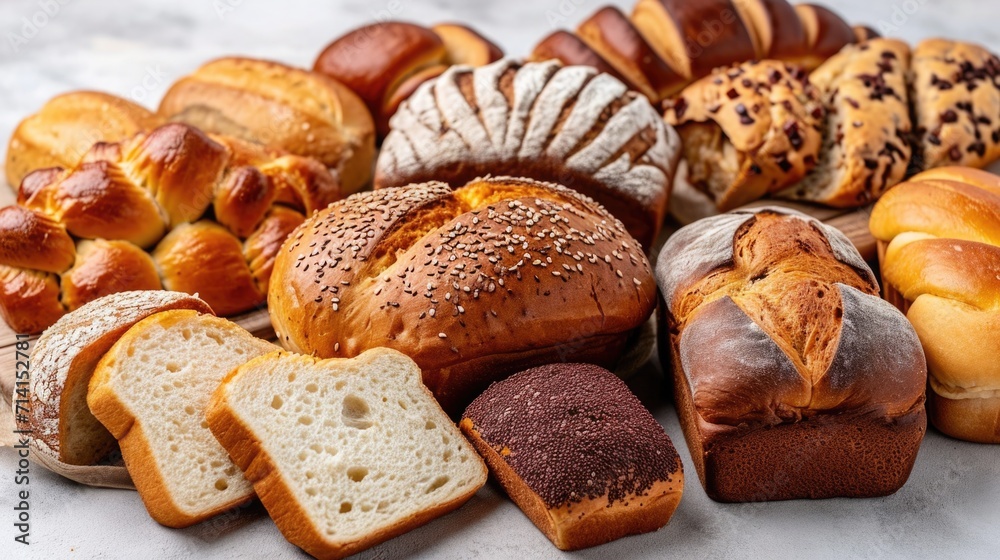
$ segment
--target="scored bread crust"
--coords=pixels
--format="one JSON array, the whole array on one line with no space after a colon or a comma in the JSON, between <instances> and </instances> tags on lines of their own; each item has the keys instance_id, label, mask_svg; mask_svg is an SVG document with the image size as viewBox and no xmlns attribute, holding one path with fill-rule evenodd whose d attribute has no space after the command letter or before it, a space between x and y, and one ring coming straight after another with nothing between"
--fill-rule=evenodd
<instances>
[{"instance_id":1,"label":"scored bread crust","mask_svg":"<svg viewBox=\"0 0 1000 560\"><path fill-rule=\"evenodd\" d=\"M679 231L663 249L656 274L664 299L660 337L664 363L672 363L675 392L684 431L708 495L719 502L884 495L894 492L906 481L927 425L924 409L926 366L918 337L904 316L877 295L878 286L871 271L842 234L812 218L788 209L769 208L731 213L704 220ZM718 350L705 355L704 347Z\"/></svg>"},{"instance_id":2,"label":"scored bread crust","mask_svg":"<svg viewBox=\"0 0 1000 560\"><path fill-rule=\"evenodd\" d=\"M655 306L655 285L642 250L617 221L592 201L567 188L533 181L500 177L476 181L454 191L439 182L357 194L314 215L292 234L276 260L269 295L269 313L284 348L321 357L352 357L369 348L384 346L403 351L422 367L424 379L446 410L456 412L491 382L530 366L557 361L584 361L613 368L630 333L647 319Z\"/></svg>"},{"instance_id":3,"label":"scored bread crust","mask_svg":"<svg viewBox=\"0 0 1000 560\"><path fill-rule=\"evenodd\" d=\"M131 326L152 314L173 309L189 309L212 314L211 308L197 297L174 292L158 291L133 291L118 293L95 300L64 316L42 334L31 353L32 371L29 422L24 428L31 429L33 457L43 465L65 476L71 476L62 468L68 465L93 465L114 448L114 440L92 415L86 403L86 389L98 361ZM74 433L80 430L102 432L105 436L93 438L90 454L79 450L69 455L68 448L73 442ZM126 473L118 472L112 485L130 487ZM88 476L83 482L95 485L104 485ZM109 470L125 471L123 467L107 466Z\"/></svg>"},{"instance_id":4,"label":"scored bread crust","mask_svg":"<svg viewBox=\"0 0 1000 560\"><path fill-rule=\"evenodd\" d=\"M276 462L267 451L260 435L256 434L241 418L239 413L228 405L227 394L231 382L244 371L276 359L288 359L310 364L317 362L317 358L278 351L256 358L229 373L214 394L208 407L206 416L210 429L251 483L268 512L286 539L320 560L344 558L407 532L458 508L473 496L486 481L487 467L480 462L482 473L480 483L471 485L469 491L453 499L415 514L391 526L375 531L361 539L345 543L332 543L326 539L304 509L298 505L294 490L289 486L289 482L276 467ZM350 361L360 365L382 353L399 354L394 351L382 348L368 351ZM419 383L420 390L433 400L433 396L426 387Z\"/></svg>"},{"instance_id":5,"label":"scored bread crust","mask_svg":"<svg viewBox=\"0 0 1000 560\"><path fill-rule=\"evenodd\" d=\"M439 180L456 187L480 176L510 175L557 183L573 188L605 205L646 248L652 244L665 215L670 188L679 153L679 141L675 131L664 123L646 98L615 78L584 66L563 67L556 61L523 64L507 58L482 67L455 66L420 87L396 112L376 165L375 189Z\"/></svg>"},{"instance_id":6,"label":"scored bread crust","mask_svg":"<svg viewBox=\"0 0 1000 560\"><path fill-rule=\"evenodd\" d=\"M126 466L150 516L159 523L168 527L181 528L197 523L252 499L252 493L219 503L214 507L195 512L185 510L171 493L163 468L170 466L157 460L170 457L162 450L156 450L144 428L142 415L150 411L134 410L116 390L112 377L115 373L115 362L123 359L130 346L152 343L143 339L146 331L157 326L168 328L173 324L188 321L202 313L195 310L171 310L151 315L131 327L101 359L90 381L87 402L93 414L111 433L118 441ZM234 323L224 319L212 316L208 320L214 328L226 330L234 337L241 337L258 347L258 356L277 349L273 344L257 338ZM185 452L198 453L199 449L190 449Z\"/></svg>"}]
</instances>

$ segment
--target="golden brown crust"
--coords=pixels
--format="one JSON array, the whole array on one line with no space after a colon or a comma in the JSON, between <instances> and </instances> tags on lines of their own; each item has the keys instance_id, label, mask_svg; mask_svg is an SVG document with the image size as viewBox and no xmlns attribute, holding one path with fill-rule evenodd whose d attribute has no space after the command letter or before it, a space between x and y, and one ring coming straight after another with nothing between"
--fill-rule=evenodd
<instances>
[{"instance_id":1,"label":"golden brown crust","mask_svg":"<svg viewBox=\"0 0 1000 560\"><path fill-rule=\"evenodd\" d=\"M76 249L73 241L62 225L43 214L29 210L20 206L9 206L0 209L0 265L34 269L46 272L61 273L68 269L73 263Z\"/></svg>"},{"instance_id":2,"label":"golden brown crust","mask_svg":"<svg viewBox=\"0 0 1000 560\"><path fill-rule=\"evenodd\" d=\"M276 260L268 305L280 342L287 348L324 357L351 357L371 347L386 346L404 351L422 367L425 381L448 411L454 411L490 382L522 368L556 360L595 361L606 366L615 361L629 333L650 316L656 290L643 251L615 220L595 203L565 188L522 179L496 178L476 181L453 192L440 182L358 194L310 217L292 236Z\"/></svg>"},{"instance_id":3,"label":"golden brown crust","mask_svg":"<svg viewBox=\"0 0 1000 560\"><path fill-rule=\"evenodd\" d=\"M685 77L661 59L624 14L615 7L607 6L594 14L577 28L577 35L606 61L615 67L633 89L637 89L655 103L680 90L687 81Z\"/></svg>"},{"instance_id":4,"label":"golden brown crust","mask_svg":"<svg viewBox=\"0 0 1000 560\"><path fill-rule=\"evenodd\" d=\"M835 13L820 5L803 3L793 5L806 32L809 55L802 61L806 68L815 68L823 61L837 53L844 47L855 42L856 38L853 28Z\"/></svg>"},{"instance_id":5,"label":"golden brown crust","mask_svg":"<svg viewBox=\"0 0 1000 560\"><path fill-rule=\"evenodd\" d=\"M899 311L879 298L876 279L846 238L828 226L788 210L765 209L732 213L706 219L674 234L660 255L656 274L666 303L661 318L661 348L673 369L675 393L684 431L706 490L714 500L735 501L886 495L905 483L925 429L924 401L927 369L917 334Z\"/></svg>"},{"instance_id":6,"label":"golden brown crust","mask_svg":"<svg viewBox=\"0 0 1000 560\"><path fill-rule=\"evenodd\" d=\"M557 30L544 38L535 46L528 60L535 62L542 62L554 59L567 66L579 65L592 67L601 73L606 73L629 84L637 89L639 85L633 84L595 50L577 36L565 30Z\"/></svg>"},{"instance_id":7,"label":"golden brown crust","mask_svg":"<svg viewBox=\"0 0 1000 560\"><path fill-rule=\"evenodd\" d=\"M84 240L78 244L76 263L61 276L62 302L68 311L72 311L91 301L112 293L137 290L159 290L163 288L153 261L149 254L138 247L126 241Z\"/></svg>"},{"instance_id":8,"label":"golden brown crust","mask_svg":"<svg viewBox=\"0 0 1000 560\"><path fill-rule=\"evenodd\" d=\"M682 139L688 182L714 199L719 211L727 211L794 184L804 178L818 163L822 139L821 126L824 113L819 94L802 71L778 61L748 62L731 68L721 68L683 90L679 96L665 103L664 120L677 127Z\"/></svg>"},{"instance_id":9,"label":"golden brown crust","mask_svg":"<svg viewBox=\"0 0 1000 560\"><path fill-rule=\"evenodd\" d=\"M60 292L57 274L0 265L0 313L9 327L16 333L37 333L56 322L66 311L60 300Z\"/></svg>"},{"instance_id":10,"label":"golden brown crust","mask_svg":"<svg viewBox=\"0 0 1000 560\"><path fill-rule=\"evenodd\" d=\"M916 123L918 155L916 162L922 170L947 165L961 165L981 168L1000 157L1000 58L977 44L941 39L928 39L918 44L913 53L913 68L912 87L915 92L914 111Z\"/></svg>"},{"instance_id":11,"label":"golden brown crust","mask_svg":"<svg viewBox=\"0 0 1000 560\"><path fill-rule=\"evenodd\" d=\"M164 117L188 123L208 132L227 135L272 146L294 154L314 158L334 170L345 192L355 192L371 179L371 162L374 156L374 132L371 117L360 99L344 85L323 75L267 61L241 58L223 58L205 64L191 75L176 82L164 96L158 112Z\"/></svg>"},{"instance_id":12,"label":"golden brown crust","mask_svg":"<svg viewBox=\"0 0 1000 560\"><path fill-rule=\"evenodd\" d=\"M440 38L445 47L447 59L450 64L458 64L476 66L482 66L503 58L503 51L495 44L470 27L457 23L443 23L431 26L431 30Z\"/></svg>"},{"instance_id":13,"label":"golden brown crust","mask_svg":"<svg viewBox=\"0 0 1000 560\"><path fill-rule=\"evenodd\" d=\"M294 210L279 206L275 206L262 221L257 229L248 237L244 243L243 253L258 288L263 294L267 293L270 280L275 260L283 243L294 230L305 220L305 216Z\"/></svg>"},{"instance_id":14,"label":"golden brown crust","mask_svg":"<svg viewBox=\"0 0 1000 560\"><path fill-rule=\"evenodd\" d=\"M124 140L160 124L160 119L152 112L128 100L104 93L91 91L77 91L60 95L48 101L37 113L26 118L19 124L11 138L8 147L5 167L8 184L16 189L26 175L35 170L52 167L70 167L78 162L94 143L101 141L114 142Z\"/></svg>"},{"instance_id":15,"label":"golden brown crust","mask_svg":"<svg viewBox=\"0 0 1000 560\"><path fill-rule=\"evenodd\" d=\"M265 302L265 293L258 287L245 259L240 242L221 226L211 221L202 221L192 224L184 224L171 231L156 248L152 255L162 277L165 289L198 295L220 315L229 315L252 308Z\"/></svg>"},{"instance_id":16,"label":"golden brown crust","mask_svg":"<svg viewBox=\"0 0 1000 560\"><path fill-rule=\"evenodd\" d=\"M1000 396L984 398L968 398L954 399L937 394L933 387L929 390L927 408L930 421L939 430L947 435L958 439L980 443L1000 444Z\"/></svg>"}]
</instances>

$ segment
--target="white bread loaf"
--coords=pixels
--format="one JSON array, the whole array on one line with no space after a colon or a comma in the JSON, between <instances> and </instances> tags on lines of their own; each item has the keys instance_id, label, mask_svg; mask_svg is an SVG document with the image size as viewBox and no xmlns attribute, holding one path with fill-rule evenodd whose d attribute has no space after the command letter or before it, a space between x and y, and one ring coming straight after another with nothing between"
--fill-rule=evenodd
<instances>
[{"instance_id":1,"label":"white bread loaf","mask_svg":"<svg viewBox=\"0 0 1000 560\"><path fill-rule=\"evenodd\" d=\"M253 498L253 489L209 431L204 414L205 407L221 379L241 363L276 349L274 345L257 338L230 321L190 310L176 310L153 315L138 323L122 336L100 361L91 380L87 401L93 413L119 441L125 463L148 511L157 522L170 527L186 527Z\"/></svg>"},{"instance_id":2,"label":"white bread loaf","mask_svg":"<svg viewBox=\"0 0 1000 560\"><path fill-rule=\"evenodd\" d=\"M206 416L211 430L246 475L281 532L291 542L318 558L343 558L401 534L459 507L486 482L487 472L484 463L421 382L421 371L411 359L393 349L376 348L351 359L320 359L277 351L246 363L228 375L214 395Z\"/></svg>"}]
</instances>

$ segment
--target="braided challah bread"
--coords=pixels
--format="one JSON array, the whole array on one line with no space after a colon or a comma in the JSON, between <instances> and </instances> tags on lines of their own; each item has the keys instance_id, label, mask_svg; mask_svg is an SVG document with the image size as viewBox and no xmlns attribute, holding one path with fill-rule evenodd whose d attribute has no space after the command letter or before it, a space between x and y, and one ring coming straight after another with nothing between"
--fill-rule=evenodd
<instances>
[{"instance_id":1,"label":"braided challah bread","mask_svg":"<svg viewBox=\"0 0 1000 560\"><path fill-rule=\"evenodd\" d=\"M11 188L16 189L31 171L51 167L71 167L97 142L114 142L130 138L141 132L149 131L163 122L158 116L133 102L105 93L90 91L77 91L60 95L48 101L37 113L26 118L18 125L10 139L7 152L5 168L7 181Z\"/></svg>"},{"instance_id":2,"label":"braided challah bread","mask_svg":"<svg viewBox=\"0 0 1000 560\"><path fill-rule=\"evenodd\" d=\"M584 66L563 67L556 61L523 64L506 59L478 68L453 66L438 78L421 86L401 107L391 121L392 130L386 138L376 166L376 189L434 180L457 186L487 174L519 176L566 185L596 200L626 225L627 231L645 247L652 245L664 217L679 150L677 133L662 120L646 99L613 77Z\"/></svg>"},{"instance_id":3,"label":"braided challah bread","mask_svg":"<svg viewBox=\"0 0 1000 560\"><path fill-rule=\"evenodd\" d=\"M529 58L537 62L556 58L567 65L587 65L616 76L656 103L676 93L689 83L711 73L714 69L753 60L774 59L812 69L846 45L875 34L870 28L854 29L833 12L820 6L804 4L794 6L783 0L638 0L630 19L613 7L604 7L582 23L574 34L560 29L540 41Z\"/></svg>"},{"instance_id":4,"label":"braided challah bread","mask_svg":"<svg viewBox=\"0 0 1000 560\"><path fill-rule=\"evenodd\" d=\"M931 422L943 432L954 437L977 442L1000 443L1000 298L1000 177L970 168L947 167L923 172L888 192L874 207L869 227L877 239L886 298L903 310L919 335L927 358L929 377L928 409Z\"/></svg>"},{"instance_id":5,"label":"braided challah bread","mask_svg":"<svg viewBox=\"0 0 1000 560\"><path fill-rule=\"evenodd\" d=\"M344 193L358 191L369 182L374 151L374 132L372 119L361 99L346 86L327 76L269 61L234 57L211 61L172 85L161 101L158 111L163 118L189 124L209 133L220 134L279 149L292 154L313 158L328 167L339 182Z\"/></svg>"},{"instance_id":6,"label":"braided challah bread","mask_svg":"<svg viewBox=\"0 0 1000 560\"><path fill-rule=\"evenodd\" d=\"M308 214L340 198L338 183L320 162L258 147L235 139L208 135L185 124L168 124L124 142L95 145L73 169L51 168L34 172L23 180L16 205L0 210L0 310L11 328L19 332L38 332L54 322L60 315L98 297L125 290L168 289L200 294L221 316L237 313L264 303L274 257L283 240Z\"/></svg>"},{"instance_id":7,"label":"braided challah bread","mask_svg":"<svg viewBox=\"0 0 1000 560\"><path fill-rule=\"evenodd\" d=\"M682 426L703 485L711 498L721 501L753 501L807 498L880 496L895 492L907 479L925 431L925 363L918 338L904 316L889 303L879 298L876 278L847 238L837 230L805 215L785 209L765 208L731 213L704 219L680 230L669 239L658 259L656 276L664 301L659 329L664 363L672 363L675 394Z\"/></svg>"},{"instance_id":8,"label":"braided challah bread","mask_svg":"<svg viewBox=\"0 0 1000 560\"><path fill-rule=\"evenodd\" d=\"M397 110L400 103L414 92L420 84L441 74L451 65L481 66L502 58L503 53L497 46L470 28L457 24L440 24L429 28L399 21L386 21L360 27L345 34L328 45L318 56L314 64L314 70L331 77L348 86L362 98L373 116L379 137L384 137L389 132L389 119Z\"/></svg>"}]
</instances>

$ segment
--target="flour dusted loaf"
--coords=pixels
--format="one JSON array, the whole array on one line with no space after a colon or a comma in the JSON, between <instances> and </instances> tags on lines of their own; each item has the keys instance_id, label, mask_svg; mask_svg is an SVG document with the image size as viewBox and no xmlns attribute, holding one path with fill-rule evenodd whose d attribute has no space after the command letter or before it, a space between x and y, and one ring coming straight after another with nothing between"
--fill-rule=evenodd
<instances>
[{"instance_id":1,"label":"flour dusted loaf","mask_svg":"<svg viewBox=\"0 0 1000 560\"><path fill-rule=\"evenodd\" d=\"M284 537L319 559L343 558L417 527L462 505L487 481L486 466L421 382L421 372L414 362L401 353L384 348L370 350L352 359L320 359L281 352L268 354L244 364L229 374L214 394L207 415L209 428L244 472Z\"/></svg>"},{"instance_id":2,"label":"flour dusted loaf","mask_svg":"<svg viewBox=\"0 0 1000 560\"><path fill-rule=\"evenodd\" d=\"M208 132L230 136L317 160L330 169L346 193L356 192L370 182L372 161L374 157L374 126L371 116L358 96L341 83L324 75L270 61L236 57L229 57L211 61L173 84L161 100L158 113L165 119L187 123Z\"/></svg>"},{"instance_id":3,"label":"flour dusted loaf","mask_svg":"<svg viewBox=\"0 0 1000 560\"><path fill-rule=\"evenodd\" d=\"M573 550L603 544L628 535L654 531L666 524L681 500L684 475L679 457L666 433L621 380L605 369L588 364L554 364L523 371L493 385L467 407L460 425L509 495L544 534L561 550Z\"/></svg>"},{"instance_id":4,"label":"flour dusted loaf","mask_svg":"<svg viewBox=\"0 0 1000 560\"><path fill-rule=\"evenodd\" d=\"M929 374L928 411L932 424L944 433L960 439L985 443L1000 443L1000 304L996 295L1000 289L1000 177L973 168L941 167L921 173L895 188L874 206L869 225L878 243L885 297L904 311L921 339L927 359Z\"/></svg>"},{"instance_id":5,"label":"flour dusted loaf","mask_svg":"<svg viewBox=\"0 0 1000 560\"><path fill-rule=\"evenodd\" d=\"M665 102L664 120L676 127L681 137L686 174L681 179L709 197L721 212L729 210L798 182L814 168L820 156L824 112L818 91L810 84L805 72L778 61L765 60L719 69L688 87L678 96Z\"/></svg>"},{"instance_id":6,"label":"flour dusted loaf","mask_svg":"<svg viewBox=\"0 0 1000 560\"><path fill-rule=\"evenodd\" d=\"M211 314L211 308L199 298L180 293L161 291L122 292L97 299L62 317L43 333L31 352L30 409L26 428L31 430L32 459L53 471L86 484L131 487L129 476L121 466L105 466L98 469L81 469L73 467L96 465L117 447L115 439L93 415L86 402L88 385L99 360L130 327L150 315L169 310L184 309Z\"/></svg>"},{"instance_id":7,"label":"flour dusted loaf","mask_svg":"<svg viewBox=\"0 0 1000 560\"><path fill-rule=\"evenodd\" d=\"M657 278L663 298L660 348L664 363L672 364L674 392L684 434L705 490L713 500L731 502L809 498L882 496L896 491L906 482L926 428L925 400L926 366L918 337L903 314L879 297L875 277L846 237L834 229L804 215L789 210L766 208L707 218L681 229L669 239L657 261Z\"/></svg>"},{"instance_id":8,"label":"flour dusted loaf","mask_svg":"<svg viewBox=\"0 0 1000 560\"><path fill-rule=\"evenodd\" d=\"M913 55L913 88L917 93L913 107L916 123L919 168L926 169L943 166L968 166L982 168L1000 157L1000 58L977 44L943 39L927 39L916 46Z\"/></svg>"},{"instance_id":9,"label":"flour dusted loaf","mask_svg":"<svg viewBox=\"0 0 1000 560\"><path fill-rule=\"evenodd\" d=\"M664 124L647 99L613 77L584 66L563 67L555 61L523 64L506 59L478 68L454 66L435 79L422 85L400 108L390 122L392 130L386 138L376 164L376 189L436 180L458 187L473 179L489 175L510 175L557 183L575 189L603 204L645 248L651 245L664 217L680 145L675 131Z\"/></svg>"},{"instance_id":10,"label":"flour dusted loaf","mask_svg":"<svg viewBox=\"0 0 1000 560\"><path fill-rule=\"evenodd\" d=\"M457 413L491 382L531 366L560 361L579 361L614 367L633 332L645 322L655 306L656 291L649 265L640 246L610 214L591 200L566 187L523 179L499 177L477 180L453 190L443 183L430 183L356 194L313 215L291 235L276 259L268 300L270 315L281 344L288 350L324 357L353 357L368 349L385 346L407 353L422 369L425 382L448 411Z\"/></svg>"},{"instance_id":11,"label":"flour dusted loaf","mask_svg":"<svg viewBox=\"0 0 1000 560\"><path fill-rule=\"evenodd\" d=\"M93 414L118 441L125 464L149 513L154 520L169 527L187 527L247 501L253 497L252 487L209 431L205 418L206 406L221 380L232 370L253 358L275 350L274 345L256 337L228 320L190 310L172 310L151 315L131 327L101 358L90 381L87 402Z\"/></svg>"},{"instance_id":12,"label":"flour dusted loaf","mask_svg":"<svg viewBox=\"0 0 1000 560\"><path fill-rule=\"evenodd\" d=\"M105 93L92 91L74 91L57 96L45 103L39 111L20 122L11 137L7 148L5 168L7 182L11 188L17 189L24 177L34 170L52 167L71 167L97 142L116 142L130 138L141 132L148 131L161 124L161 119L150 111L128 100Z\"/></svg>"}]
</instances>

